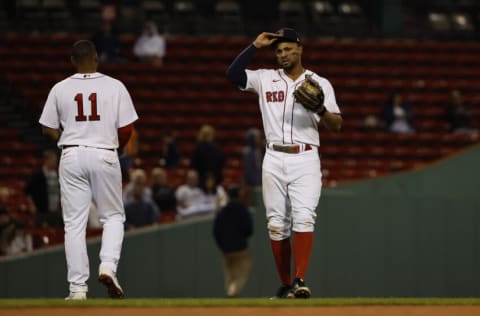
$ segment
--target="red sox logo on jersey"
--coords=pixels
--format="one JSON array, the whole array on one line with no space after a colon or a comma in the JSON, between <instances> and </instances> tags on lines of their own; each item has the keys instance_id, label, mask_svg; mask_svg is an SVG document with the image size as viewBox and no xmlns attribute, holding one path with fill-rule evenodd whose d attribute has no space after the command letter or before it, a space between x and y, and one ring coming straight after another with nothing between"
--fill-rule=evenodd
<instances>
[{"instance_id":1,"label":"red sox logo on jersey","mask_svg":"<svg viewBox=\"0 0 480 316\"><path fill-rule=\"evenodd\" d=\"M279 91L267 91L265 94L267 103L268 102L283 102L285 99L285 92L281 90Z\"/></svg>"}]
</instances>

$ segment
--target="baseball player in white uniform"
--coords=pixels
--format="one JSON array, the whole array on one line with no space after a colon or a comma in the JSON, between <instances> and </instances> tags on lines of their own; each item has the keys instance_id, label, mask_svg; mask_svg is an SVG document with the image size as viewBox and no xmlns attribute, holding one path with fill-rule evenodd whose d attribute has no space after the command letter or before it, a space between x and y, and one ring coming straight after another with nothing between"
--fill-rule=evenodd
<instances>
[{"instance_id":1,"label":"baseball player in white uniform","mask_svg":"<svg viewBox=\"0 0 480 316\"><path fill-rule=\"evenodd\" d=\"M273 254L281 284L274 298L284 298L289 297L310 298L311 292L304 280L312 250L314 226L316 218L316 211L322 187L320 161L318 151L320 145L318 127L320 121L329 130L337 132L341 129L342 119L331 84L328 80L303 67L301 60L303 48L296 30L284 28L275 33L262 32L233 62L227 70L227 78L244 90L258 93L267 147L262 169L262 190ZM293 91L305 80L305 75L312 75L324 91L324 102L317 113L310 112L294 99ZM273 47L280 69L269 69L246 70L257 49ZM294 279L291 278L291 257L292 253L290 241L291 230L293 233Z\"/></svg>"},{"instance_id":2,"label":"baseball player in white uniform","mask_svg":"<svg viewBox=\"0 0 480 316\"><path fill-rule=\"evenodd\" d=\"M133 128L133 123L138 117L127 89L120 81L97 72L98 56L94 45L90 41L82 40L74 43L71 61L76 68L77 73L56 84L50 91L39 121L45 134L58 141L58 147L62 149L59 167L59 175L61 191L61 202L65 227L65 247L70 295L65 299L74 300L86 300L88 288L86 283L89 277L89 264L86 245L86 230L91 202L95 202L103 229L102 241L100 253L99 281L106 286L110 297L115 298L123 297L123 291L116 277L116 273L123 240L125 215L122 199L122 181L117 149L124 146L128 140Z\"/></svg>"}]
</instances>

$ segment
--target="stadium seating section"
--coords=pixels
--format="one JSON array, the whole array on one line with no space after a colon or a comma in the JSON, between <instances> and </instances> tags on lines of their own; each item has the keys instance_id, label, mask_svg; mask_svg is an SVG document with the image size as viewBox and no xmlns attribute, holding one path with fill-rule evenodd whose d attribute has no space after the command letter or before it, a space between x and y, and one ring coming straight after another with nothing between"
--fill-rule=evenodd
<instances>
[{"instance_id":1,"label":"stadium seating section","mask_svg":"<svg viewBox=\"0 0 480 316\"><path fill-rule=\"evenodd\" d=\"M344 125L342 133L331 133L320 127L322 165L324 186L331 186L354 180L371 178L399 171L415 169L447 156L478 142L477 134L450 134L444 115L451 89L457 88L462 91L466 103L474 115L474 127L480 128L480 114L478 78L480 74L480 44L474 42L399 40L317 39L305 39L304 64L330 80L335 88L337 99L343 113ZM227 165L225 169L225 184L241 181L243 168L241 157L247 129L251 127L262 128L256 95L240 92L225 79L224 73L230 62L250 41L251 37L171 35L167 41L167 55L163 66L155 67L135 62L130 52L136 35L124 34L121 39L127 63L101 64L99 70L123 81L130 91L140 117L137 126L140 137L140 157L147 172L158 164L162 131L168 128L176 131L182 159L181 166L168 171L171 181L175 187L183 181L199 127L207 122L215 127L217 140L227 155ZM73 72L69 59L71 44L76 40L88 37L90 33L48 33L43 34L1 33L0 39L0 186L9 187L11 194L6 206L21 220L30 220L25 214L26 204L23 188L27 176L40 165L41 144L25 138L22 127L39 128L35 125L49 90L53 84ZM414 106L416 134L403 135L365 129L363 123L366 115L378 115L391 91L398 91ZM58 231L34 230L36 247L61 241ZM158 18L171 19L155 1L142 1L142 8ZM257 54L253 67L274 67L275 63L270 51L266 50ZM227 5L221 8L225 21L238 21L237 31L242 29L238 20L238 7ZM23 124L10 124L10 117L23 117L26 111L34 120L26 118ZM283 9L303 12L301 8L285 5ZM184 18L188 19L188 12L176 12ZM59 17L68 17L68 13L57 13ZM284 19L295 17L284 13ZM99 231L91 230L89 234L96 235ZM96 1L85 1L93 6Z\"/></svg>"},{"instance_id":2,"label":"stadium seating section","mask_svg":"<svg viewBox=\"0 0 480 316\"><path fill-rule=\"evenodd\" d=\"M273 30L286 25L295 26L302 34L310 36L347 37L361 38L372 37L392 36L401 30L402 37L418 38L453 39L472 40L478 37L478 19L479 3L474 0L406 0L398 1L368 0L271 0L253 1L231 0L141 0L137 1L87 0L27 0L7 1L0 1L0 31L9 30L24 32L38 32L47 33L60 31L69 33L92 32L98 29L102 18L116 17L116 28L123 33L136 33L141 29L143 20L151 20L157 23L161 30L175 35L247 35L252 36L262 29ZM397 30L392 35L391 30L381 29L397 25Z\"/></svg>"}]
</instances>

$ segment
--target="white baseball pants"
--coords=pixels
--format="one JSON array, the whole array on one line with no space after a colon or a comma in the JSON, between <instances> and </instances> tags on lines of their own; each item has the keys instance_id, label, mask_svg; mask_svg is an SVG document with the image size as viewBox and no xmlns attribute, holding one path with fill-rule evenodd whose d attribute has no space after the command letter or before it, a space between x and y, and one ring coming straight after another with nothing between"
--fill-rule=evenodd
<instances>
[{"instance_id":1,"label":"white baseball pants","mask_svg":"<svg viewBox=\"0 0 480 316\"><path fill-rule=\"evenodd\" d=\"M266 210L269 234L271 240L283 240L289 237L292 230L296 232L313 232L316 216L316 210L320 197L322 185L320 161L317 149L300 152L295 154L279 152L267 149L263 163L262 176L262 183L263 199Z\"/></svg>"},{"instance_id":2,"label":"white baseball pants","mask_svg":"<svg viewBox=\"0 0 480 316\"><path fill-rule=\"evenodd\" d=\"M86 283L89 277L89 260L87 255L86 238L86 230L91 202L94 201L98 210L99 219L103 227L103 231L100 255L101 264L116 272L120 256L124 233L124 226L125 216L122 198L122 187L120 165L116 151L81 146L65 148L62 152L59 167L59 175L61 191L61 200L65 230L65 247L67 266L67 276L70 292L87 292L88 288Z\"/></svg>"}]
</instances>

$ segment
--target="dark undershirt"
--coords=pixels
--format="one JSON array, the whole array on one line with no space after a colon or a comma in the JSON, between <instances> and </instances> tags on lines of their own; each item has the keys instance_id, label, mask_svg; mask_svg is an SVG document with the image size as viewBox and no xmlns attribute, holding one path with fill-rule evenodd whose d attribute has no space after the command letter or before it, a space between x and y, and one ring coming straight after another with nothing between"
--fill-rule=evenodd
<instances>
[{"instance_id":1,"label":"dark undershirt","mask_svg":"<svg viewBox=\"0 0 480 316\"><path fill-rule=\"evenodd\" d=\"M240 87L245 88L247 81L247 76L245 70L249 64L250 64L257 49L253 44L251 44L241 52L235 59L226 71L226 75L229 80Z\"/></svg>"}]
</instances>

